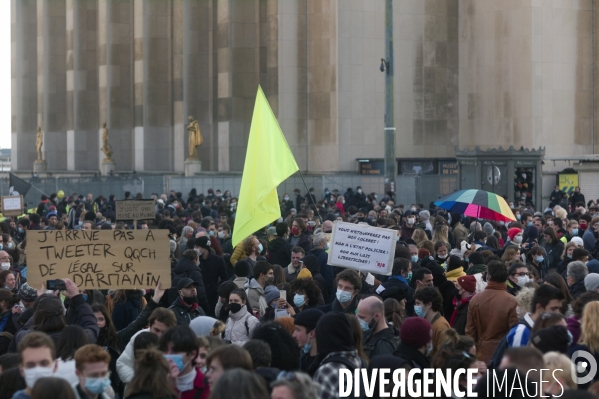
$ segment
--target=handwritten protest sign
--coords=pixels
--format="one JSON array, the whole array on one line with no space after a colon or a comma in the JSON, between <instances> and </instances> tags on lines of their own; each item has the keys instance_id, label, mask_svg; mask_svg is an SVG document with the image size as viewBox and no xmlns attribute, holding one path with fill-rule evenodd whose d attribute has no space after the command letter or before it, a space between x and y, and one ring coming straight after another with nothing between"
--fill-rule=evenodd
<instances>
[{"instance_id":1,"label":"handwritten protest sign","mask_svg":"<svg viewBox=\"0 0 599 399\"><path fill-rule=\"evenodd\" d=\"M375 274L389 275L392 269L397 235L398 231L369 226L364 224L356 224L340 222L335 222L329 244L330 248L329 251L328 264L348 268L354 269Z\"/></svg>"},{"instance_id":2,"label":"handwritten protest sign","mask_svg":"<svg viewBox=\"0 0 599 399\"><path fill-rule=\"evenodd\" d=\"M154 288L160 281L163 288L171 287L168 230L43 230L39 231L29 230L27 234L28 283L35 288L47 280L68 278L75 282L80 289L127 289Z\"/></svg>"},{"instance_id":3,"label":"handwritten protest sign","mask_svg":"<svg viewBox=\"0 0 599 399\"><path fill-rule=\"evenodd\" d=\"M121 200L119 201L115 201L116 213L116 220L122 221L135 220L150 220L155 219L155 204L154 200Z\"/></svg>"},{"instance_id":4,"label":"handwritten protest sign","mask_svg":"<svg viewBox=\"0 0 599 399\"><path fill-rule=\"evenodd\" d=\"M1 210L3 216L18 216L22 214L24 209L22 196L2 196L1 199Z\"/></svg>"}]
</instances>

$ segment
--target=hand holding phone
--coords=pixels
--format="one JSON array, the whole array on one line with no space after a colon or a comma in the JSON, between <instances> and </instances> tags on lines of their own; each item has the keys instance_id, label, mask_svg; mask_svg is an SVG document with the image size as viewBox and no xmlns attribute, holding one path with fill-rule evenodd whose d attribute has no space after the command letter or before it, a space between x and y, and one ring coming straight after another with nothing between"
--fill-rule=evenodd
<instances>
[{"instance_id":1,"label":"hand holding phone","mask_svg":"<svg viewBox=\"0 0 599 399\"><path fill-rule=\"evenodd\" d=\"M66 286L63 280L59 279L55 279L53 280L47 280L46 286L48 290L55 291L57 290L62 291L66 290Z\"/></svg>"}]
</instances>

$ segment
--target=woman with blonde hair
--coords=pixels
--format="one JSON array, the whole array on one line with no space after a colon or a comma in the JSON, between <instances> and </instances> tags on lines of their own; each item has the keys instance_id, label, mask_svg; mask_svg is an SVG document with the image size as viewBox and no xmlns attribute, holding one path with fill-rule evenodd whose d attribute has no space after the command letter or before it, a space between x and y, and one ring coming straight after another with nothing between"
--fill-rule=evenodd
<instances>
[{"instance_id":1,"label":"woman with blonde hair","mask_svg":"<svg viewBox=\"0 0 599 399\"><path fill-rule=\"evenodd\" d=\"M424 241L428 240L428 237L423 229L417 228L416 228L413 233L411 238L415 241L418 246Z\"/></svg>"},{"instance_id":2,"label":"woman with blonde hair","mask_svg":"<svg viewBox=\"0 0 599 399\"><path fill-rule=\"evenodd\" d=\"M447 225L443 224L439 224L434 227L434 228L432 236L432 241L434 242L438 242L440 241L445 243L449 243L449 229Z\"/></svg>"},{"instance_id":3,"label":"woman with blonde hair","mask_svg":"<svg viewBox=\"0 0 599 399\"><path fill-rule=\"evenodd\" d=\"M567 212L565 209L558 205L556 205L553 209L553 211L556 217L562 220L566 220L567 218Z\"/></svg>"},{"instance_id":4,"label":"woman with blonde hair","mask_svg":"<svg viewBox=\"0 0 599 399\"><path fill-rule=\"evenodd\" d=\"M422 241L419 245L419 248L423 248L428 250L430 255L435 253L435 246L433 242L429 240L424 240L426 241Z\"/></svg>"},{"instance_id":5,"label":"woman with blonde hair","mask_svg":"<svg viewBox=\"0 0 599 399\"><path fill-rule=\"evenodd\" d=\"M501 258L501 261L506 262L513 259L521 260L520 253L520 248L514 245L510 245L505 249L504 253Z\"/></svg>"},{"instance_id":6,"label":"woman with blonde hair","mask_svg":"<svg viewBox=\"0 0 599 399\"><path fill-rule=\"evenodd\" d=\"M596 322L599 320L599 301L593 301L588 303L584 306L581 324L581 334L577 345L570 346L569 355L571 356L578 351L585 351L591 354L594 358L595 362L599 364L599 323ZM591 382L587 384L579 385L579 389L587 389L597 378L596 374ZM588 375L590 367L588 360L586 370L581 377Z\"/></svg>"},{"instance_id":7,"label":"woman with blonde hair","mask_svg":"<svg viewBox=\"0 0 599 399\"><path fill-rule=\"evenodd\" d=\"M542 381L542 392L546 394L560 396L565 389L577 389L577 385L572 378L572 373L574 366L571 360L564 354L557 352L548 352L543 355L543 359L545 363L545 368L549 369L547 375L550 376L547 381Z\"/></svg>"}]
</instances>

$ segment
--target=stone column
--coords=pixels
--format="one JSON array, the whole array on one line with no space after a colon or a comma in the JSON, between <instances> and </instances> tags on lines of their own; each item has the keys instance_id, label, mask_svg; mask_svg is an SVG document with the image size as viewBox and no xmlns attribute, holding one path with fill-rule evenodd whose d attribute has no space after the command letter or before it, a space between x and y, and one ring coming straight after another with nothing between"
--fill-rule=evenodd
<instances>
[{"instance_id":1,"label":"stone column","mask_svg":"<svg viewBox=\"0 0 599 399\"><path fill-rule=\"evenodd\" d=\"M32 170L32 166L37 157L35 144L36 132L38 124L36 99L37 95L37 22L36 15L37 9L36 0L12 0L11 6L12 20L12 56L11 60L12 112L12 133L11 166L13 170Z\"/></svg>"},{"instance_id":2,"label":"stone column","mask_svg":"<svg viewBox=\"0 0 599 399\"><path fill-rule=\"evenodd\" d=\"M66 3L47 0L38 0L37 6L38 16L38 110L40 117L40 124L44 133L44 154L49 170L67 170L66 133L66 76L64 72L66 67L66 34L65 30L66 18Z\"/></svg>"},{"instance_id":3,"label":"stone column","mask_svg":"<svg viewBox=\"0 0 599 399\"><path fill-rule=\"evenodd\" d=\"M98 111L99 107L98 82L98 3L94 1L82 1L67 0L67 122L68 126L67 139L67 146L70 158L67 163L68 169L83 171L97 171L99 163L99 151L98 134L99 124Z\"/></svg>"},{"instance_id":4,"label":"stone column","mask_svg":"<svg viewBox=\"0 0 599 399\"><path fill-rule=\"evenodd\" d=\"M133 0L99 0L99 119L100 125L106 122L109 133L109 140L113 153L112 157L120 170L133 170L133 117L134 113L133 90L133 26L131 22L133 15ZM100 150L99 154L101 163L105 156ZM99 126L99 142L101 147L101 130Z\"/></svg>"}]
</instances>

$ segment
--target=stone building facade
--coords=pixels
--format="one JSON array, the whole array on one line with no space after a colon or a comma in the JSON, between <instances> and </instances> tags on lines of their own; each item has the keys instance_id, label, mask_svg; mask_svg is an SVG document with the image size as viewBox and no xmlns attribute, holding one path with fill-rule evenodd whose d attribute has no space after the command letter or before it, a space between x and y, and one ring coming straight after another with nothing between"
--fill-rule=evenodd
<instances>
[{"instance_id":1,"label":"stone building facade","mask_svg":"<svg viewBox=\"0 0 599 399\"><path fill-rule=\"evenodd\" d=\"M12 0L12 169L21 171L30 170L35 159L35 136L38 125L44 131L44 152L49 171L98 171L102 160L100 126L106 122L118 169L155 172L183 172L187 148L186 118L191 114L199 121L205 144L198 150L205 171L241 171L258 83L263 87L301 169L313 173L357 171L356 158L383 158L384 76L378 69L384 53L385 0ZM455 148L546 147L546 157L595 153L598 102L596 97L598 5L592 0L394 0L396 154L400 158L455 158Z\"/></svg>"}]
</instances>

